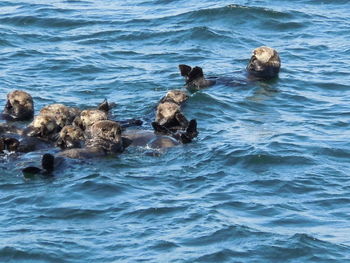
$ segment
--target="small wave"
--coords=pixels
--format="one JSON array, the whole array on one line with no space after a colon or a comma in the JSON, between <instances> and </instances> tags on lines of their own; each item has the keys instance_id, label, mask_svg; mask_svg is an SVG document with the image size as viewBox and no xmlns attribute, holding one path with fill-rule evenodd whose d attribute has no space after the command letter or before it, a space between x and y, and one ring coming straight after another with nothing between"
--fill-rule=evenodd
<instances>
[{"instance_id":1,"label":"small wave","mask_svg":"<svg viewBox=\"0 0 350 263\"><path fill-rule=\"evenodd\" d=\"M20 249L8 246L7 246L0 248L0 260L3 262L14 262L25 261L46 262L57 262L61 261L61 256L54 256L49 254L51 253L46 253L43 251L38 251L38 249Z\"/></svg>"},{"instance_id":2,"label":"small wave","mask_svg":"<svg viewBox=\"0 0 350 263\"><path fill-rule=\"evenodd\" d=\"M37 26L45 28L69 28L80 27L84 26L91 25L106 23L106 21L98 20L71 18L72 19L60 18L44 18L36 16L12 16L10 17L6 17L0 18L0 23L12 25L17 26L26 27Z\"/></svg>"},{"instance_id":3,"label":"small wave","mask_svg":"<svg viewBox=\"0 0 350 263\"><path fill-rule=\"evenodd\" d=\"M184 207L178 206L180 207L153 207L141 209L137 209L133 211L126 213L125 216L130 216L140 218L145 218L149 217L153 218L156 214L157 217L164 216L170 216L170 215L174 216L174 214L185 211L187 208L188 207Z\"/></svg>"}]
</instances>

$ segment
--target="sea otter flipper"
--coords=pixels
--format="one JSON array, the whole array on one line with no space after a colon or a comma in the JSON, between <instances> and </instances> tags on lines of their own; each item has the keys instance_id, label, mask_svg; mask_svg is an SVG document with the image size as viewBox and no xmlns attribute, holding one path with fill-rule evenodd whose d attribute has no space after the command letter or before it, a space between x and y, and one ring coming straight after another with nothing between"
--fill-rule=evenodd
<instances>
[{"instance_id":1,"label":"sea otter flipper","mask_svg":"<svg viewBox=\"0 0 350 263\"><path fill-rule=\"evenodd\" d=\"M186 130L186 134L190 135L193 138L198 136L197 125L197 121L194 119L192 119L189 123L189 124Z\"/></svg>"},{"instance_id":2,"label":"sea otter flipper","mask_svg":"<svg viewBox=\"0 0 350 263\"><path fill-rule=\"evenodd\" d=\"M116 103L109 103L106 98L105 98L103 102L100 104L99 105L97 108L97 109L108 113L110 109L111 109L116 106Z\"/></svg>"},{"instance_id":3,"label":"sea otter flipper","mask_svg":"<svg viewBox=\"0 0 350 263\"><path fill-rule=\"evenodd\" d=\"M109 109L109 105L107 100L106 97L102 103L98 105L97 109L100 110L107 112L108 112L110 108Z\"/></svg>"},{"instance_id":4,"label":"sea otter flipper","mask_svg":"<svg viewBox=\"0 0 350 263\"><path fill-rule=\"evenodd\" d=\"M186 131L181 133L179 137L180 137L179 139L183 144L190 143L194 138L198 136L197 125L197 123L195 119L192 119L189 123L188 128L187 126Z\"/></svg>"},{"instance_id":5,"label":"sea otter flipper","mask_svg":"<svg viewBox=\"0 0 350 263\"><path fill-rule=\"evenodd\" d=\"M153 128L156 133L165 134L167 134L168 135L173 133L168 129L162 125L160 125L160 124L156 122L152 122L151 124Z\"/></svg>"},{"instance_id":6,"label":"sea otter flipper","mask_svg":"<svg viewBox=\"0 0 350 263\"><path fill-rule=\"evenodd\" d=\"M48 172L52 172L54 169L54 163L55 159L53 155L47 153L42 156L42 163L41 161L42 165L43 169L44 169Z\"/></svg>"},{"instance_id":7,"label":"sea otter flipper","mask_svg":"<svg viewBox=\"0 0 350 263\"><path fill-rule=\"evenodd\" d=\"M190 73L192 69L193 68L189 66L184 64L181 64L178 66L180 71L181 76L188 77L188 76Z\"/></svg>"},{"instance_id":8,"label":"sea otter flipper","mask_svg":"<svg viewBox=\"0 0 350 263\"><path fill-rule=\"evenodd\" d=\"M190 82L194 80L199 78L204 77L203 71L201 67L195 66L197 67L194 67L191 71L188 76L188 82Z\"/></svg>"}]
</instances>

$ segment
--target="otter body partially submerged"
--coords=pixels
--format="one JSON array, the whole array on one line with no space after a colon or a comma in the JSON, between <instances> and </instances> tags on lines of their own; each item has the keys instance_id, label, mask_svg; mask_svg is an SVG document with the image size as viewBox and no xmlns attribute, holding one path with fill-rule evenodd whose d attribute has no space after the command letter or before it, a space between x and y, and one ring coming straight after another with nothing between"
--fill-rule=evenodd
<instances>
[{"instance_id":1,"label":"otter body partially submerged","mask_svg":"<svg viewBox=\"0 0 350 263\"><path fill-rule=\"evenodd\" d=\"M197 90L205 88L215 84L216 83L222 83L227 84L231 86L231 83L235 83L235 85L256 80L268 80L277 77L280 70L281 64L281 60L278 53L275 49L266 46L262 46L253 50L252 55L246 67L246 70L248 74L248 78L246 78L246 81L242 80L235 80L232 78L205 78L202 68L197 66L192 68L193 67L183 64L178 65L181 74L185 79L186 83L185 87L190 90Z\"/></svg>"}]
</instances>

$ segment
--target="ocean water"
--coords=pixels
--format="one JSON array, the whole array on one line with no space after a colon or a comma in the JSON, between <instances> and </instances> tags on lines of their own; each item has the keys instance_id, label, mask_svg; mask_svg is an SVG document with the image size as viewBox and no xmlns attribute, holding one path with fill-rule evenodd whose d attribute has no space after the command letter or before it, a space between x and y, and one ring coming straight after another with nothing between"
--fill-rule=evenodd
<instances>
[{"instance_id":1,"label":"ocean water","mask_svg":"<svg viewBox=\"0 0 350 263\"><path fill-rule=\"evenodd\" d=\"M192 93L183 110L187 117L198 121L199 137L191 143L169 149L158 156L149 156L145 148L130 148L120 155L97 159L65 162L50 179L37 178L25 179L19 170L30 163L39 164L41 151L18 156L2 157L0 164L0 262L343 262L350 261L350 15L350 2L341 0L328 1L204 0L127 0L123 1L37 0L1 0L0 8L0 109L4 106L7 93L15 89L27 90L34 98L36 112L49 103L62 103L83 108L93 107L105 98L118 104L112 113L120 119L133 118L153 119L156 102L169 90L183 88L184 82L178 71L178 64L200 65L207 76L218 77L221 81L209 88ZM282 62L279 78L272 81L246 82L245 67L253 49L263 44L279 50ZM143 128L151 129L147 120Z\"/></svg>"}]
</instances>

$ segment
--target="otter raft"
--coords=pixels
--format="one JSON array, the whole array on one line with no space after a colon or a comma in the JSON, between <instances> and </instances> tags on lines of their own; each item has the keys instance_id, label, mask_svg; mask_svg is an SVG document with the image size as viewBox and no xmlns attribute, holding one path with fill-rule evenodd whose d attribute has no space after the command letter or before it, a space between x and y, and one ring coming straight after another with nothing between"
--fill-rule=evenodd
<instances>
[{"instance_id":1,"label":"otter raft","mask_svg":"<svg viewBox=\"0 0 350 263\"><path fill-rule=\"evenodd\" d=\"M124 1L59 0L35 1L4 0L0 2L0 219L1 234L0 262L172 262L221 262L304 262L350 263L350 211L348 207L350 200L350 24L350 1L242 1L146 0Z\"/></svg>"}]
</instances>

